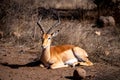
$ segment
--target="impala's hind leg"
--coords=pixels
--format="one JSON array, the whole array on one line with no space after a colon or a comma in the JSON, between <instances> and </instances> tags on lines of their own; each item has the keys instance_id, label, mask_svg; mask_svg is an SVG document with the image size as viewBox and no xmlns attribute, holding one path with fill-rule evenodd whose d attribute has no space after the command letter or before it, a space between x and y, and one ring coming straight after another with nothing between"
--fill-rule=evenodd
<instances>
[{"instance_id":1,"label":"impala's hind leg","mask_svg":"<svg viewBox=\"0 0 120 80\"><path fill-rule=\"evenodd\" d=\"M77 62L81 65L88 66L92 66L94 64L88 59L88 55L86 51L78 47L75 47L73 50L74 55L78 60L80 62Z\"/></svg>"},{"instance_id":2,"label":"impala's hind leg","mask_svg":"<svg viewBox=\"0 0 120 80\"><path fill-rule=\"evenodd\" d=\"M53 69L65 67L68 67L68 65L63 64L65 63L59 62L55 62L57 63L52 64L50 68Z\"/></svg>"},{"instance_id":3,"label":"impala's hind leg","mask_svg":"<svg viewBox=\"0 0 120 80\"><path fill-rule=\"evenodd\" d=\"M93 64L87 57L82 59L85 61L83 62L79 62L80 65L88 66L92 66Z\"/></svg>"}]
</instances>

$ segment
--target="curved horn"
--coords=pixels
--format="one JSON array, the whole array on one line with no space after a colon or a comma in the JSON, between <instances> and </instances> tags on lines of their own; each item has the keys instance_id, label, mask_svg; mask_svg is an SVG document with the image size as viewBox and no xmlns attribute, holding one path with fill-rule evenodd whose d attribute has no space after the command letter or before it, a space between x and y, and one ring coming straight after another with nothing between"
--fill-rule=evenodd
<instances>
[{"instance_id":1,"label":"curved horn","mask_svg":"<svg viewBox=\"0 0 120 80\"><path fill-rule=\"evenodd\" d=\"M43 35L45 32L41 24L42 17L40 17L39 22L38 20L37 24L41 30Z\"/></svg>"},{"instance_id":2,"label":"curved horn","mask_svg":"<svg viewBox=\"0 0 120 80\"><path fill-rule=\"evenodd\" d=\"M49 33L50 33L52 29L60 24L60 18L58 16L58 21L52 25L52 27L46 32Z\"/></svg>"}]
</instances>

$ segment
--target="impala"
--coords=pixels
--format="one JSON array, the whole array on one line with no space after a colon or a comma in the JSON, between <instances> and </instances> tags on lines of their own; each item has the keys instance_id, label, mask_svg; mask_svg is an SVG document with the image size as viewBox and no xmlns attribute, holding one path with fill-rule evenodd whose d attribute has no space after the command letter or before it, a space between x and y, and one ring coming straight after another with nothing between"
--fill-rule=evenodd
<instances>
[{"instance_id":1,"label":"impala","mask_svg":"<svg viewBox=\"0 0 120 80\"><path fill-rule=\"evenodd\" d=\"M51 46L52 38L58 34L59 30L55 31L57 32L51 33L50 33L53 27L58 26L56 25L60 24L60 19L58 19L58 22L53 25L45 34L45 32L41 24L41 19L43 18L40 18L40 19L37 23L42 32L42 41L43 39L42 46L43 49L40 60L46 68L47 67L48 67L52 69L60 68L64 67L68 67L69 65L74 66L78 64L80 65L89 66L93 65L93 63L88 59L88 55L86 51L83 49L79 47L72 45L65 45Z\"/></svg>"}]
</instances>

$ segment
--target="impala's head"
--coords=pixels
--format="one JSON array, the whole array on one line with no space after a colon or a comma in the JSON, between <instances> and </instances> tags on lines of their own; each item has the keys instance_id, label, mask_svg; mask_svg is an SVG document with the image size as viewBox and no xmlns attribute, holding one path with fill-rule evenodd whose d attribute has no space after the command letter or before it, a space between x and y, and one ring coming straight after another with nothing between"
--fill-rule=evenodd
<instances>
[{"instance_id":1,"label":"impala's head","mask_svg":"<svg viewBox=\"0 0 120 80\"><path fill-rule=\"evenodd\" d=\"M42 47L45 48L50 47L52 39L52 38L58 34L59 30L58 30L53 33L51 33L51 31L55 25L56 27L60 22L60 20L58 20L58 22L53 25L45 34L45 32L42 26L41 25L40 20L41 22L41 17L38 23L37 23L41 30L42 34Z\"/></svg>"},{"instance_id":2,"label":"impala's head","mask_svg":"<svg viewBox=\"0 0 120 80\"><path fill-rule=\"evenodd\" d=\"M42 43L42 47L45 48L49 47L51 44L52 38L56 36L58 34L59 30L57 30L57 31L51 34L45 34L47 33L43 34L42 39L43 40Z\"/></svg>"}]
</instances>

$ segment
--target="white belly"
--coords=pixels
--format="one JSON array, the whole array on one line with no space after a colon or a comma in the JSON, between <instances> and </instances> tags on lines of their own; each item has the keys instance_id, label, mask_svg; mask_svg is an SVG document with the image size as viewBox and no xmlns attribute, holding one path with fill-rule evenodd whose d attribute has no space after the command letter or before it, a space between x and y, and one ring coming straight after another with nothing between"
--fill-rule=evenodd
<instances>
[{"instance_id":1,"label":"white belly","mask_svg":"<svg viewBox=\"0 0 120 80\"><path fill-rule=\"evenodd\" d=\"M75 57L74 59L70 59L64 63L67 65L72 65L76 62L78 62L78 61Z\"/></svg>"}]
</instances>

